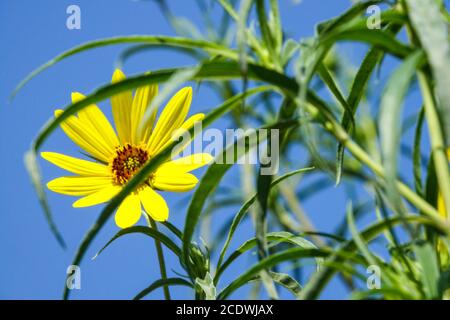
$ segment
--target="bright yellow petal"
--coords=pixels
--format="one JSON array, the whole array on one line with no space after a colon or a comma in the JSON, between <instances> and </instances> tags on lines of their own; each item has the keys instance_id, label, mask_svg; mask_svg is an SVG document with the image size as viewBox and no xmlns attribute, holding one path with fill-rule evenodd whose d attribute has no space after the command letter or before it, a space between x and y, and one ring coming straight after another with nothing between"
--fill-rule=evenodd
<instances>
[{"instance_id":1,"label":"bright yellow petal","mask_svg":"<svg viewBox=\"0 0 450 320\"><path fill-rule=\"evenodd\" d=\"M133 99L131 114L131 142L134 144L138 144L143 141L144 136L150 133L153 127L156 117L157 109L155 109L147 123L141 127L141 122L144 114L154 97L157 95L158 89L157 85L148 85L150 86L141 87L137 89Z\"/></svg>"},{"instance_id":2,"label":"bright yellow petal","mask_svg":"<svg viewBox=\"0 0 450 320\"><path fill-rule=\"evenodd\" d=\"M59 153L51 152L41 152L41 156L46 160L59 167L70 172L80 175L85 176L111 176L111 172L107 166L102 164L76 158L65 155Z\"/></svg>"},{"instance_id":3,"label":"bright yellow petal","mask_svg":"<svg viewBox=\"0 0 450 320\"><path fill-rule=\"evenodd\" d=\"M83 196L91 194L104 188L111 185L112 182L110 177L90 177L72 176L67 177L60 177L53 180L47 183L47 187L51 190L55 192L68 195L79 196Z\"/></svg>"},{"instance_id":4,"label":"bright yellow petal","mask_svg":"<svg viewBox=\"0 0 450 320\"><path fill-rule=\"evenodd\" d=\"M70 116L61 123L61 127L68 137L81 148L90 154L95 158L101 161L108 162L114 154L115 150L110 148L105 142L104 139L99 136L97 132L93 131L90 126L86 126L81 120L74 116ZM62 114L63 110L55 110L55 116L57 117Z\"/></svg>"},{"instance_id":5,"label":"bright yellow petal","mask_svg":"<svg viewBox=\"0 0 450 320\"><path fill-rule=\"evenodd\" d=\"M188 173L184 173L174 172L170 174L168 173L159 173L156 171L152 180L152 186L159 190L177 192L183 192L188 191L194 188L198 182L198 179L193 175Z\"/></svg>"},{"instance_id":6,"label":"bright yellow petal","mask_svg":"<svg viewBox=\"0 0 450 320\"><path fill-rule=\"evenodd\" d=\"M165 163L158 167L157 172L160 174L164 174L169 175L174 172L181 173L186 173L206 165L212 162L214 158L210 154L204 153L198 153L174 160Z\"/></svg>"},{"instance_id":7,"label":"bright yellow petal","mask_svg":"<svg viewBox=\"0 0 450 320\"><path fill-rule=\"evenodd\" d=\"M133 97L132 96L132 90L127 90L129 91L122 92L112 97L111 100L112 109L115 125L118 133L119 139L122 144L129 143L131 142L131 132L130 128L131 124L131 116L130 118ZM115 69L112 79L112 83L116 83L126 79L125 75L123 73L120 69Z\"/></svg>"},{"instance_id":8,"label":"bright yellow petal","mask_svg":"<svg viewBox=\"0 0 450 320\"><path fill-rule=\"evenodd\" d=\"M166 202L163 197L156 192L150 187L145 187L139 191L139 197L142 204L145 210L150 216L153 220L158 221L167 221L169 214L169 209Z\"/></svg>"},{"instance_id":9,"label":"bright yellow petal","mask_svg":"<svg viewBox=\"0 0 450 320\"><path fill-rule=\"evenodd\" d=\"M118 227L122 228L126 228L131 226L135 224L139 220L141 213L141 205L138 194L132 193L126 197L120 205L116 213L115 217L115 221Z\"/></svg>"},{"instance_id":10,"label":"bright yellow petal","mask_svg":"<svg viewBox=\"0 0 450 320\"><path fill-rule=\"evenodd\" d=\"M150 137L148 146L151 154L156 154L171 138L174 131L179 128L183 123L189 110L192 98L192 88L187 87L178 91L170 100L162 112Z\"/></svg>"},{"instance_id":11,"label":"bright yellow petal","mask_svg":"<svg viewBox=\"0 0 450 320\"><path fill-rule=\"evenodd\" d=\"M84 207L92 206L106 202L113 198L113 197L122 189L118 186L111 185L111 186L106 187L96 192L82 198L81 198L73 203L73 207L77 208Z\"/></svg>"},{"instance_id":12,"label":"bright yellow petal","mask_svg":"<svg viewBox=\"0 0 450 320\"><path fill-rule=\"evenodd\" d=\"M205 115L203 113L199 113L193 115L186 120L181 126L181 127L177 129L172 133L172 137L163 146L159 148L159 150L163 150L165 148L175 140L182 136L183 134L192 128L195 124L195 123L200 122L204 119ZM172 154L177 154L181 153L182 150L190 144L192 140L192 136L191 135L190 139L185 139L185 140L181 146L177 145L176 149L173 150Z\"/></svg>"},{"instance_id":13,"label":"bright yellow petal","mask_svg":"<svg viewBox=\"0 0 450 320\"><path fill-rule=\"evenodd\" d=\"M81 110L78 114L79 119L86 125L90 127L93 131L97 132L99 137L104 140L107 145L112 149L114 149L119 145L119 141L115 132L113 128L108 120L104 114L97 105L93 104ZM76 92L72 92L72 101L73 103L81 100L85 98L83 94Z\"/></svg>"}]
</instances>

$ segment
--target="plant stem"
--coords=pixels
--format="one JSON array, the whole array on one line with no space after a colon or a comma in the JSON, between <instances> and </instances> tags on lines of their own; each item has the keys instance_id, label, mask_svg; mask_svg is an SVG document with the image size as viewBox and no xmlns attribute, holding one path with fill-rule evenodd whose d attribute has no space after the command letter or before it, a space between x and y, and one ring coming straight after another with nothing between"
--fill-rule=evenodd
<instances>
[{"instance_id":1,"label":"plant stem","mask_svg":"<svg viewBox=\"0 0 450 320\"><path fill-rule=\"evenodd\" d=\"M366 165L377 175L381 178L385 179L385 172L381 165L370 158L370 157L359 145L355 143L335 119L328 117L328 126L326 123L326 128L330 130L335 137L350 151L355 158ZM406 185L400 181L397 181L397 187L402 195L415 206L445 229L447 233L450 233L450 228L448 223L440 217L438 212L435 208L413 191Z\"/></svg>"},{"instance_id":2,"label":"plant stem","mask_svg":"<svg viewBox=\"0 0 450 320\"><path fill-rule=\"evenodd\" d=\"M445 146L438 114L429 83L424 73L422 71L417 74L422 92L424 103L425 114L427 119L432 151L431 149L432 158L434 162L439 188L444 200L446 211L445 218L450 219L450 175L446 153Z\"/></svg>"},{"instance_id":3,"label":"plant stem","mask_svg":"<svg viewBox=\"0 0 450 320\"><path fill-rule=\"evenodd\" d=\"M164 257L163 250L161 243L159 240L155 239L155 245L157 253L159 264L161 276L162 279L165 280L167 279L167 275ZM157 225L155 221L145 213L144 215L146 219L149 226L150 227L157 231L158 231ZM164 292L165 299L167 300L171 300L169 288L166 284L163 288Z\"/></svg>"}]
</instances>

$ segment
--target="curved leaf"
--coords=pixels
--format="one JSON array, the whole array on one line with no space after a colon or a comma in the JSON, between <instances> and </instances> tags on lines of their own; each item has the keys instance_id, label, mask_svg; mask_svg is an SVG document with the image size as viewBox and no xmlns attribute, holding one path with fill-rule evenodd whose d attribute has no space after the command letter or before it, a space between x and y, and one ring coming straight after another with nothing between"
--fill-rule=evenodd
<instances>
[{"instance_id":1,"label":"curved leaf","mask_svg":"<svg viewBox=\"0 0 450 320\"><path fill-rule=\"evenodd\" d=\"M227 238L221 251L219 260L217 265L218 271L221 267L221 263L224 258L226 251L228 248L232 238L239 224L242 220L248 211L250 207L255 201L257 197L257 194L254 194L251 198L246 201L235 216L229 230ZM304 168L300 169L287 173L271 182L270 188L272 188L284 180L294 175L312 170L315 168L313 166L308 168Z\"/></svg>"},{"instance_id":2,"label":"curved leaf","mask_svg":"<svg viewBox=\"0 0 450 320\"><path fill-rule=\"evenodd\" d=\"M153 291L161 287L170 286L182 286L193 287L192 283L189 282L181 278L169 278L167 279L160 279L154 282L149 286L136 295L133 299L135 300L139 300L149 294Z\"/></svg>"},{"instance_id":3,"label":"curved leaf","mask_svg":"<svg viewBox=\"0 0 450 320\"><path fill-rule=\"evenodd\" d=\"M119 44L136 43L140 43L150 45L155 45L172 47L201 49L209 53L226 57L236 60L237 56L236 52L228 48L215 43L203 40L197 40L186 38L177 37L159 36L135 35L129 36L122 36L92 41L73 48L55 57L36 69L28 75L17 85L12 94L12 99L23 86L36 76L48 68L65 59L78 53L95 48Z\"/></svg>"},{"instance_id":4,"label":"curved leaf","mask_svg":"<svg viewBox=\"0 0 450 320\"><path fill-rule=\"evenodd\" d=\"M96 258L113 242L117 239L125 235L136 233L140 233L148 236L154 239L158 240L162 243L168 248L176 255L180 257L181 253L181 249L168 237L162 233L152 228L145 226L133 226L128 228L123 229L116 233L116 235L107 242L92 259Z\"/></svg>"},{"instance_id":5,"label":"curved leaf","mask_svg":"<svg viewBox=\"0 0 450 320\"><path fill-rule=\"evenodd\" d=\"M287 232L271 232L266 235L267 241L272 242L271 245L275 245L281 243L289 243L304 249L317 249L317 247L311 242L300 236ZM226 259L224 263L217 267L217 271L214 278L214 282L217 283L220 277L230 264L240 256L255 247L257 243L257 238L253 238L248 240L243 244ZM316 261L318 267L322 262L322 258L317 258Z\"/></svg>"}]
</instances>

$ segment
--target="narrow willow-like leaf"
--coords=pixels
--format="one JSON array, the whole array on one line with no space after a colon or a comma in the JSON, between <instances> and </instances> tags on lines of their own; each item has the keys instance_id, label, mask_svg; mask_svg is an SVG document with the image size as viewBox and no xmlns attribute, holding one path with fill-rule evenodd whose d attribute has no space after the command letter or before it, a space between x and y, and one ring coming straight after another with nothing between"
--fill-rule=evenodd
<instances>
[{"instance_id":1,"label":"narrow willow-like leaf","mask_svg":"<svg viewBox=\"0 0 450 320\"><path fill-rule=\"evenodd\" d=\"M135 300L139 300L141 299L155 290L162 287L175 286L182 286L193 287L192 283L191 283L184 279L180 278L170 278L166 279L160 279L154 282L149 286L136 295L133 299Z\"/></svg>"},{"instance_id":2,"label":"narrow willow-like leaf","mask_svg":"<svg viewBox=\"0 0 450 320\"><path fill-rule=\"evenodd\" d=\"M259 22L260 30L261 28L261 33L265 47L268 51L272 60L272 61L276 62L278 58L277 56L275 40L268 23L270 21L266 15L265 0L256 0L256 5L257 17Z\"/></svg>"},{"instance_id":3,"label":"narrow willow-like leaf","mask_svg":"<svg viewBox=\"0 0 450 320\"><path fill-rule=\"evenodd\" d=\"M224 175L230 169L233 164L227 163L223 164L213 163L208 169L199 184L192 198L187 211L185 222L185 226L183 234L183 257L182 259L184 263L188 262L187 258L189 257L190 245L193 235L207 198L216 188ZM241 156L249 151L255 145L246 144L245 150L236 150L237 145L242 141L246 141L248 134L245 134L232 144L226 147L221 156L223 160L226 159L226 155L232 153L233 155L234 163ZM269 126L269 128L276 128L283 127L283 121ZM292 125L292 123L287 123L287 125Z\"/></svg>"},{"instance_id":4,"label":"narrow willow-like leaf","mask_svg":"<svg viewBox=\"0 0 450 320\"><path fill-rule=\"evenodd\" d=\"M306 249L318 249L313 243L301 236L290 233L290 232L281 231L279 232L271 232L266 235L267 241L271 243L271 246L282 243L289 243L298 247ZM218 283L220 277L227 268L239 257L253 248L257 245L257 238L253 238L248 240L244 243L229 256L223 263L224 264L219 265L214 279L215 283ZM318 269L323 262L323 259L319 257L316 260L317 267Z\"/></svg>"},{"instance_id":5,"label":"narrow willow-like leaf","mask_svg":"<svg viewBox=\"0 0 450 320\"><path fill-rule=\"evenodd\" d=\"M237 60L237 53L230 49L215 43L203 40L195 40L187 38L162 36L131 35L129 36L116 37L98 40L86 43L75 47L55 57L36 69L24 78L13 91L12 96L13 97L17 94L22 87L32 79L43 71L61 61L76 54L92 49L111 45L131 43L141 43L167 46L172 47L189 48L200 49L212 54L219 55Z\"/></svg>"},{"instance_id":6,"label":"narrow willow-like leaf","mask_svg":"<svg viewBox=\"0 0 450 320\"><path fill-rule=\"evenodd\" d=\"M144 165L127 183L121 190L106 206L102 211L96 222L91 227L85 235L78 249L73 261L73 265L79 265L87 250L95 237L106 222L126 196L141 184L148 176L152 172L161 164L170 157L172 150L178 143L178 141L174 141ZM269 87L259 87L250 90L244 94L237 95L229 99L209 113L203 120L203 127L207 126L237 105L237 104L243 97L269 89ZM66 299L70 293L65 285L63 297ZM188 130L192 137L194 136L194 127Z\"/></svg>"},{"instance_id":7,"label":"narrow willow-like leaf","mask_svg":"<svg viewBox=\"0 0 450 320\"><path fill-rule=\"evenodd\" d=\"M367 28L362 29L355 29L345 30L333 33L329 35L324 36L320 41L323 46L334 44L338 41L346 40L347 41L351 40L361 42L367 43L381 49L390 54L399 58L404 58L410 54L413 50L412 48L396 40L394 36L390 33L380 30L367 30Z\"/></svg>"},{"instance_id":8,"label":"narrow willow-like leaf","mask_svg":"<svg viewBox=\"0 0 450 320\"><path fill-rule=\"evenodd\" d=\"M242 206L238 212L235 216L229 230L227 238L221 251L217 267L219 269L224 258L227 250L234 234L238 226L248 211L250 207L255 201L257 197L257 194L255 194L247 200ZM281 176L273 181L270 186L272 188L284 180L294 175L315 169L312 167L304 168L292 171Z\"/></svg>"},{"instance_id":9,"label":"narrow willow-like leaf","mask_svg":"<svg viewBox=\"0 0 450 320\"><path fill-rule=\"evenodd\" d=\"M335 251L336 253L324 261L324 267L315 273L304 287L301 295L301 299L306 300L317 299L323 289L335 274L338 270L326 266L330 262L334 262L339 261L339 254L346 251L349 252L353 251L357 248L353 239L348 241ZM364 241L369 242L388 229L405 221L405 220L409 223L415 223L427 225L435 225L435 223L429 218L422 216L407 216L402 218L398 217L391 218L391 219L378 222L370 226L360 233L361 239L364 239Z\"/></svg>"},{"instance_id":10,"label":"narrow willow-like leaf","mask_svg":"<svg viewBox=\"0 0 450 320\"><path fill-rule=\"evenodd\" d=\"M182 53L193 57L199 60L206 58L206 55L202 55L198 50L189 48L172 47L168 47L163 45L154 45L142 44L140 45L135 45L128 48L121 52L114 64L116 68L122 69L127 61L134 56L147 51L158 49L170 49L176 52Z\"/></svg>"},{"instance_id":11,"label":"narrow willow-like leaf","mask_svg":"<svg viewBox=\"0 0 450 320\"><path fill-rule=\"evenodd\" d=\"M284 287L288 290L297 298L298 298L300 293L302 289L301 285L292 277L288 274L284 273L280 273L271 271L270 275L274 282ZM258 276L253 279L249 280L249 282L255 281L259 281L262 279Z\"/></svg>"},{"instance_id":12,"label":"narrow willow-like leaf","mask_svg":"<svg viewBox=\"0 0 450 320\"><path fill-rule=\"evenodd\" d=\"M36 152L30 149L25 155L24 160L26 168L31 179L31 181L36 192L41 206L43 210L47 223L49 226L52 233L55 237L61 247L65 249L66 245L64 240L55 223L49 206L42 181L42 177L40 169L36 158Z\"/></svg>"},{"instance_id":13,"label":"narrow willow-like leaf","mask_svg":"<svg viewBox=\"0 0 450 320\"><path fill-rule=\"evenodd\" d=\"M422 181L421 158L421 151L422 131L424 119L424 109L422 108L419 114L417 121L414 140L413 155L413 172L414 176L415 188L416 192L423 197L424 193L422 185Z\"/></svg>"},{"instance_id":14,"label":"narrow willow-like leaf","mask_svg":"<svg viewBox=\"0 0 450 320\"><path fill-rule=\"evenodd\" d=\"M225 11L236 21L240 20L238 15L231 4L230 4L228 0L218 0L218 1Z\"/></svg>"},{"instance_id":15,"label":"narrow willow-like leaf","mask_svg":"<svg viewBox=\"0 0 450 320\"><path fill-rule=\"evenodd\" d=\"M433 247L430 243L420 244L414 245L414 250L417 260L421 267L420 273L426 297L426 299L439 299L438 283L439 285L439 269L438 260L435 249Z\"/></svg>"},{"instance_id":16,"label":"narrow willow-like leaf","mask_svg":"<svg viewBox=\"0 0 450 320\"><path fill-rule=\"evenodd\" d=\"M424 50L426 52L434 77L437 95L439 99L438 109L443 129L446 139L447 146L450 146L450 52L450 47L448 23L444 20L444 16L441 14L439 6L435 0L406 0L408 7L408 14L412 24Z\"/></svg>"},{"instance_id":17,"label":"narrow willow-like leaf","mask_svg":"<svg viewBox=\"0 0 450 320\"><path fill-rule=\"evenodd\" d=\"M284 66L289 63L290 59L295 55L295 53L299 51L300 47L299 43L293 39L288 39L284 44L281 53L281 65Z\"/></svg>"},{"instance_id":18,"label":"narrow willow-like leaf","mask_svg":"<svg viewBox=\"0 0 450 320\"><path fill-rule=\"evenodd\" d=\"M271 26L271 30L273 37L275 45L275 52L279 53L281 50L283 39L283 32L280 13L279 7L278 0L270 0L270 4Z\"/></svg>"},{"instance_id":19,"label":"narrow willow-like leaf","mask_svg":"<svg viewBox=\"0 0 450 320\"><path fill-rule=\"evenodd\" d=\"M98 252L92 259L96 258L113 242L119 238L125 235L138 233L146 235L154 239L158 240L168 248L176 255L179 257L181 256L181 249L168 237L164 234L152 228L145 226L134 226L127 228L123 229L116 233L113 238L110 239Z\"/></svg>"},{"instance_id":20,"label":"narrow willow-like leaf","mask_svg":"<svg viewBox=\"0 0 450 320\"><path fill-rule=\"evenodd\" d=\"M424 61L424 55L422 51L417 51L406 59L394 72L387 83L381 101L379 123L381 145L381 149L383 158L383 163L386 175L387 193L392 205L401 213L402 209L400 197L396 184L398 155L401 133L401 112L404 99L409 89L410 84L417 70Z\"/></svg>"},{"instance_id":21,"label":"narrow willow-like leaf","mask_svg":"<svg viewBox=\"0 0 450 320\"><path fill-rule=\"evenodd\" d=\"M323 63L319 66L318 72L319 70L319 75L328 88L335 98L339 103L343 109L345 113L349 114L351 123L354 127L355 121L353 115L352 109L343 95L341 90L338 86L338 85L333 78L333 77L329 71Z\"/></svg>"},{"instance_id":22,"label":"narrow willow-like leaf","mask_svg":"<svg viewBox=\"0 0 450 320\"><path fill-rule=\"evenodd\" d=\"M354 242L365 258L370 265L379 265L371 253L369 249L359 233L356 226L354 218L353 209L351 203L350 203L347 208L347 220L349 228L350 231L353 238Z\"/></svg>"},{"instance_id":23,"label":"narrow willow-like leaf","mask_svg":"<svg viewBox=\"0 0 450 320\"><path fill-rule=\"evenodd\" d=\"M168 221L164 221L166 222L162 222L162 224L180 239L182 238L182 234L181 230L180 230L174 225Z\"/></svg>"},{"instance_id":24,"label":"narrow willow-like leaf","mask_svg":"<svg viewBox=\"0 0 450 320\"><path fill-rule=\"evenodd\" d=\"M350 121L355 115L360 102L365 93L367 85L373 72L376 67L382 60L385 55L385 52L376 47L372 47L366 55L355 77L347 99L350 110L351 108L351 113L345 111L341 123L344 129L351 135L353 127L354 121ZM344 157L344 153L345 149L343 144L339 141L336 156L336 180L337 184L340 182ZM394 36L400 30L400 26L396 25L391 25L386 28L386 32L391 32Z\"/></svg>"},{"instance_id":25,"label":"narrow willow-like leaf","mask_svg":"<svg viewBox=\"0 0 450 320\"><path fill-rule=\"evenodd\" d=\"M383 0L370 0L372 1L359 2L354 5L347 11L341 15L337 17L327 21L320 23L315 27L319 35L328 33L337 28L342 28L354 19L364 13L369 6L380 3Z\"/></svg>"},{"instance_id":26,"label":"narrow willow-like leaf","mask_svg":"<svg viewBox=\"0 0 450 320\"><path fill-rule=\"evenodd\" d=\"M33 144L33 148L36 150L40 148L42 144L55 129L65 120L70 116L90 105L108 98L116 94L142 86L157 83L165 82L174 74L184 68L175 68L156 71L150 74L146 74L130 77L122 81L99 88L92 94L83 99L66 107L61 115L47 123L41 130ZM203 64L195 75L191 80L207 80L211 81L216 80L231 79L235 79L241 76L238 64L234 62L212 62ZM275 83L279 86L289 90L295 90L296 84L293 80L275 71L269 70L263 67L249 65L248 76L252 79L257 79L271 83ZM193 68L189 66L187 69Z\"/></svg>"},{"instance_id":27,"label":"narrow willow-like leaf","mask_svg":"<svg viewBox=\"0 0 450 320\"><path fill-rule=\"evenodd\" d=\"M245 284L257 275L261 271L268 268L272 267L286 261L303 258L326 257L330 252L320 249L314 249L292 248L294 249L289 249L282 252L271 255L256 264L247 270L240 276L234 280L218 294L218 299L225 299L233 292L240 287Z\"/></svg>"}]
</instances>

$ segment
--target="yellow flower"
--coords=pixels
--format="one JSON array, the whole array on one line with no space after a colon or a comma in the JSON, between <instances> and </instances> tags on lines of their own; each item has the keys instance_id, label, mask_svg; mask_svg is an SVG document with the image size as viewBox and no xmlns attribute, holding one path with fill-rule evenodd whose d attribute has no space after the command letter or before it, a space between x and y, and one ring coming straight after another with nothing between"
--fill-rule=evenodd
<instances>
[{"instance_id":1,"label":"yellow flower","mask_svg":"<svg viewBox=\"0 0 450 320\"><path fill-rule=\"evenodd\" d=\"M61 127L68 137L97 162L84 160L53 152L42 152L41 157L56 165L76 175L60 177L49 182L46 186L52 191L67 195L83 197L73 203L74 207L85 207L107 202L118 193L127 181L150 159L172 142L172 134L179 129L188 129L204 118L204 114L195 114L186 120L192 98L192 89L188 87L181 89L170 99L156 123L156 109L148 123L141 125L144 113L152 100L157 94L158 89L155 84L138 88L133 96L132 90L115 95L111 99L112 111L117 134L101 110L95 105L90 105L79 112L77 116L71 116L62 123ZM200 153L168 161L159 166L137 190L126 197L119 206L115 216L115 222L119 227L124 228L134 225L141 216L141 204L149 216L158 222L168 220L169 210L164 198L155 190L179 192L189 191L196 186L198 179L189 172L205 165L213 159L209 154ZM123 80L126 76L117 68L112 77L113 83ZM79 93L72 93L72 103L85 97ZM64 111L56 109L55 116L59 115Z\"/></svg>"}]
</instances>

